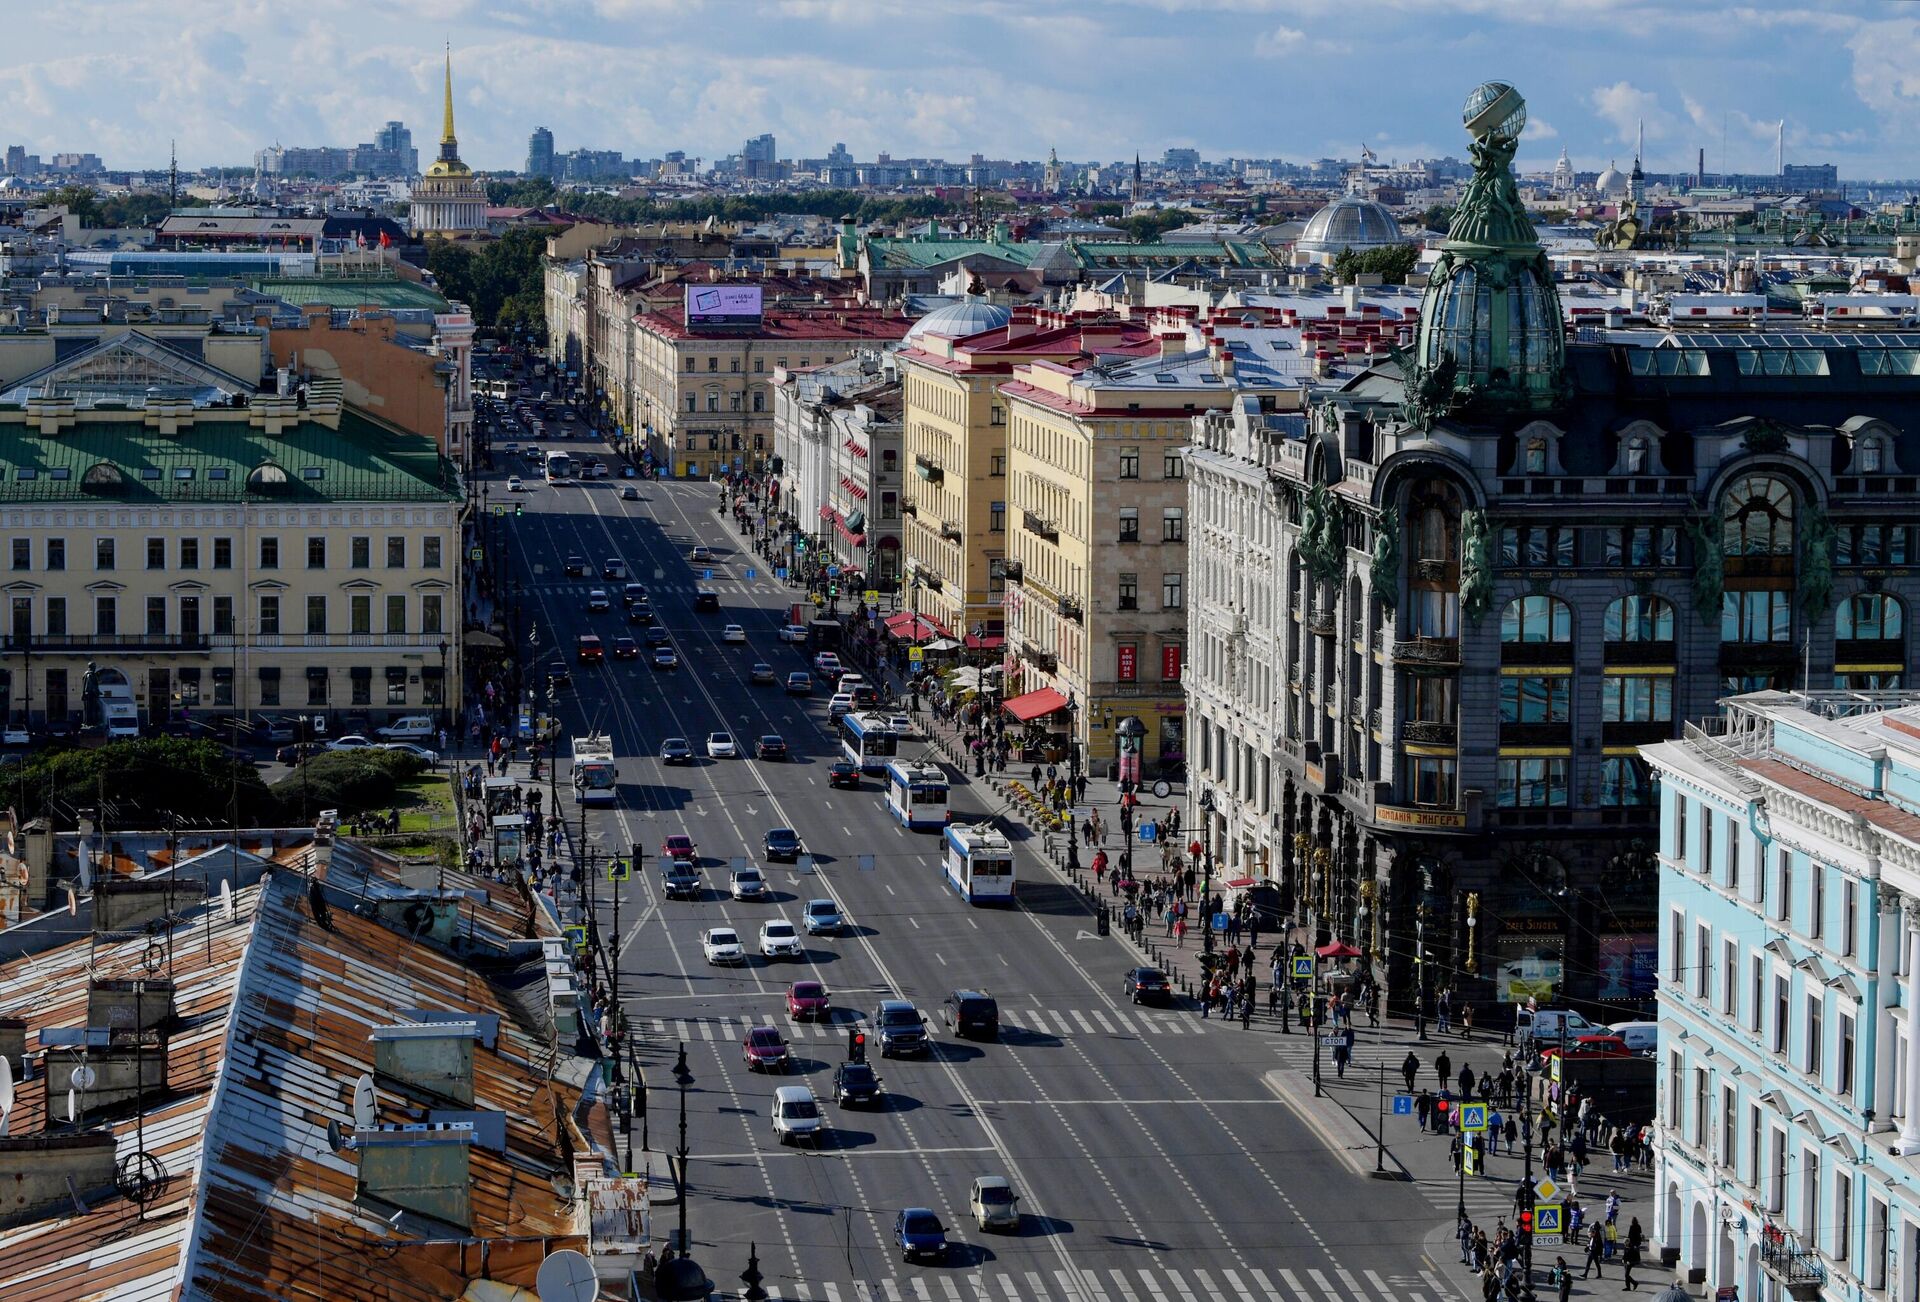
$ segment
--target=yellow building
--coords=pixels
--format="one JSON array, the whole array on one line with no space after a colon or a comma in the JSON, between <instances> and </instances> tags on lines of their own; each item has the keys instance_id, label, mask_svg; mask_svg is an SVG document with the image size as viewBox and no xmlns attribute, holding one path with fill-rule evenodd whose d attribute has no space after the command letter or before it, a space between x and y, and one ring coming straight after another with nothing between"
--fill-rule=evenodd
<instances>
[{"instance_id":1,"label":"yellow building","mask_svg":"<svg viewBox=\"0 0 1920 1302\"><path fill-rule=\"evenodd\" d=\"M410 197L410 224L416 235L468 236L487 232L487 196L484 182L460 159L455 131L450 59L448 54L444 82L443 129L438 156L414 187Z\"/></svg>"}]
</instances>

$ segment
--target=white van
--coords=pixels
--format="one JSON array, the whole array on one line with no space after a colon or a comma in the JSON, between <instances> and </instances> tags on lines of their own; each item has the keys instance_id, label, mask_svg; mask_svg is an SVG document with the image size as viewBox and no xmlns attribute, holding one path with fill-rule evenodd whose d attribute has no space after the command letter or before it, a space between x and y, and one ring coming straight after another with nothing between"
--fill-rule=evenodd
<instances>
[{"instance_id":1,"label":"white van","mask_svg":"<svg viewBox=\"0 0 1920 1302\"><path fill-rule=\"evenodd\" d=\"M1554 1046L1563 1040L1570 1042L1579 1037L1596 1033L1601 1029L1571 1009L1538 1009L1530 1014L1522 1009L1517 1018L1516 1037L1522 1044L1530 1044L1535 1050Z\"/></svg>"},{"instance_id":2,"label":"white van","mask_svg":"<svg viewBox=\"0 0 1920 1302\"><path fill-rule=\"evenodd\" d=\"M811 1089L804 1085L790 1085L776 1088L772 1105L771 1116L774 1133L782 1145L818 1139L822 1126L822 1117L817 1101Z\"/></svg>"},{"instance_id":3,"label":"white van","mask_svg":"<svg viewBox=\"0 0 1920 1302\"><path fill-rule=\"evenodd\" d=\"M1636 1054L1650 1055L1656 1052L1658 1047L1658 1023L1650 1021L1617 1022L1606 1029L1623 1040L1629 1049Z\"/></svg>"},{"instance_id":4,"label":"white van","mask_svg":"<svg viewBox=\"0 0 1920 1302\"><path fill-rule=\"evenodd\" d=\"M377 734L384 740L422 742L437 736L437 727L432 716L419 715L399 718L389 725L376 729Z\"/></svg>"}]
</instances>

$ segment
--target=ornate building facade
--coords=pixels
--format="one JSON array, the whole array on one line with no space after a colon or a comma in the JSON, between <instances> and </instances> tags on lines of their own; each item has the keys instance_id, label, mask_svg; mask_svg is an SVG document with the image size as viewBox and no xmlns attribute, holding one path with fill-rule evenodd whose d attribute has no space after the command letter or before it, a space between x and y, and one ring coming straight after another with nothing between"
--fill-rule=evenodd
<instances>
[{"instance_id":1,"label":"ornate building facade","mask_svg":"<svg viewBox=\"0 0 1920 1302\"><path fill-rule=\"evenodd\" d=\"M443 129L438 156L411 192L410 224L416 235L466 236L487 231L487 197L484 183L459 157L455 127L449 54L445 72L443 104Z\"/></svg>"}]
</instances>

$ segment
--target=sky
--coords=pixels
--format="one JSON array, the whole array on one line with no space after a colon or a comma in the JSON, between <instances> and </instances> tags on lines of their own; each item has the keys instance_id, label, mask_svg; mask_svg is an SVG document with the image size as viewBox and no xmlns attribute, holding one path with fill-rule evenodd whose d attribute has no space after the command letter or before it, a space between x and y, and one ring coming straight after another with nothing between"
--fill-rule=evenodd
<instances>
[{"instance_id":1,"label":"sky","mask_svg":"<svg viewBox=\"0 0 1920 1302\"><path fill-rule=\"evenodd\" d=\"M1881 0L1794 5L1683 0L788 0L66 0L59 4L9 4L0 56L0 136L35 153L93 150L113 169L164 165L172 138L184 167L248 164L261 146L362 143L391 117L407 122L425 163L439 138L442 46L452 45L461 155L478 170L523 168L529 131L545 124L562 152L584 146L647 159L677 148L707 159L738 152L744 139L771 130L782 158L819 157L843 141L856 157L1043 158L1052 147L1067 161L1110 161L1192 146L1210 158L1356 158L1363 143L1386 161L1465 154L1458 105L1480 80L1510 80L1528 98L1530 121L1518 165L1546 169L1565 147L1578 170L1628 164L1643 120L1648 170L1690 170L1703 146L1709 171L1772 172L1776 129L1784 119L1788 162L1834 162L1851 179L1920 177L1920 4Z\"/></svg>"}]
</instances>

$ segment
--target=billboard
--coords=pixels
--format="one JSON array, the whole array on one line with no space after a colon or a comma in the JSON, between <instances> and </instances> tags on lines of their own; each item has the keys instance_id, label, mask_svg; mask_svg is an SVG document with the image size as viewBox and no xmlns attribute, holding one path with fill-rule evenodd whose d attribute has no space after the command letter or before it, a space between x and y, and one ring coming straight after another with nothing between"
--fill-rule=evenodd
<instances>
[{"instance_id":1,"label":"billboard","mask_svg":"<svg viewBox=\"0 0 1920 1302\"><path fill-rule=\"evenodd\" d=\"M688 285L686 289L686 319L688 326L743 324L755 322L762 316L762 287L757 285Z\"/></svg>"}]
</instances>

